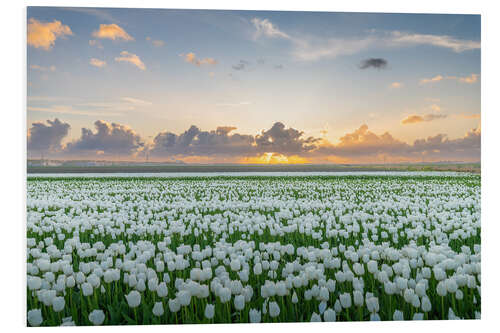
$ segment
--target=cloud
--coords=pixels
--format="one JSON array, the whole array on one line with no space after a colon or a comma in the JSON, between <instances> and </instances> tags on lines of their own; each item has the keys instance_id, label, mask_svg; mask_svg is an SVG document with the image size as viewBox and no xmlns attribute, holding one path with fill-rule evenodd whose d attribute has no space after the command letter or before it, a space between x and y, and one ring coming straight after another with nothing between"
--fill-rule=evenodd
<instances>
[{"instance_id":1,"label":"cloud","mask_svg":"<svg viewBox=\"0 0 500 333\"><path fill-rule=\"evenodd\" d=\"M366 69L371 68L380 69L384 69L386 68L388 63L387 60L386 60L382 58L371 58L363 60L359 66L360 69Z\"/></svg>"},{"instance_id":2,"label":"cloud","mask_svg":"<svg viewBox=\"0 0 500 333\"><path fill-rule=\"evenodd\" d=\"M430 45L450 49L455 52L459 53L470 50L479 49L481 48L481 43L478 41L467 40L457 39L450 36L444 35L419 34L402 32L398 31L392 31L390 42L395 44L418 45Z\"/></svg>"},{"instance_id":3,"label":"cloud","mask_svg":"<svg viewBox=\"0 0 500 333\"><path fill-rule=\"evenodd\" d=\"M444 156L450 159L471 159L480 160L481 150L480 148L481 144L481 129L472 129L466 133L464 137L455 139L450 139L444 134L439 134L423 139L415 140L411 148L411 152L416 153L425 154L431 156Z\"/></svg>"},{"instance_id":4,"label":"cloud","mask_svg":"<svg viewBox=\"0 0 500 333\"><path fill-rule=\"evenodd\" d=\"M99 120L95 122L95 131L83 127L81 137L63 146L60 141L68 134L69 125L56 120L46 123L34 123L28 132L28 151L33 152L43 150L58 156L82 158L144 158L146 154L155 160L180 160L188 162L199 162L216 163L222 161L229 163L241 162L248 163L307 163L324 162L347 163L381 162L387 159L394 162L409 161L421 161L423 157L427 161L476 161L480 159L481 129L471 129L462 137L451 139L442 133L416 140L412 143L406 143L394 137L388 132L377 134L369 130L367 125L362 125L354 131L341 136L336 144L329 142L326 138L306 137L301 129L287 128L282 122L276 122L268 129L256 135L240 134L235 126L219 126L215 130L205 131L193 125L179 135L166 130L157 134L151 144L145 144L141 136L128 126Z\"/></svg>"},{"instance_id":5,"label":"cloud","mask_svg":"<svg viewBox=\"0 0 500 333\"><path fill-rule=\"evenodd\" d=\"M422 116L418 115L411 115L403 119L400 123L404 125L425 122L429 122L438 119L442 119L447 117L447 115L441 114L427 114Z\"/></svg>"},{"instance_id":6,"label":"cloud","mask_svg":"<svg viewBox=\"0 0 500 333\"><path fill-rule=\"evenodd\" d=\"M123 97L122 100L126 102L138 105L151 105L154 104L148 101L143 100L135 98L127 97Z\"/></svg>"},{"instance_id":7,"label":"cloud","mask_svg":"<svg viewBox=\"0 0 500 333\"><path fill-rule=\"evenodd\" d=\"M437 112L441 111L441 107L440 106L436 104L431 104L429 108L433 111Z\"/></svg>"},{"instance_id":8,"label":"cloud","mask_svg":"<svg viewBox=\"0 0 500 333\"><path fill-rule=\"evenodd\" d=\"M463 83L472 84L477 82L479 75L474 73L469 76L464 77L450 76L446 77L447 79L456 80L461 83Z\"/></svg>"},{"instance_id":9,"label":"cloud","mask_svg":"<svg viewBox=\"0 0 500 333\"><path fill-rule=\"evenodd\" d=\"M476 113L478 114L464 114L458 116L465 119L480 119L481 117L480 113Z\"/></svg>"},{"instance_id":10,"label":"cloud","mask_svg":"<svg viewBox=\"0 0 500 333\"><path fill-rule=\"evenodd\" d=\"M478 76L477 74L471 74L470 76L466 77L460 77L458 78L459 82L466 83L470 84L475 83L477 82Z\"/></svg>"},{"instance_id":11,"label":"cloud","mask_svg":"<svg viewBox=\"0 0 500 333\"><path fill-rule=\"evenodd\" d=\"M165 42L162 40L156 40L150 39L152 38L148 36L147 38L146 36L146 40L152 43L153 45L153 46L157 47L161 47L165 45Z\"/></svg>"},{"instance_id":12,"label":"cloud","mask_svg":"<svg viewBox=\"0 0 500 333\"><path fill-rule=\"evenodd\" d=\"M358 38L349 38L325 37L306 35L295 35L282 31L268 19L254 18L251 21L255 30L252 39L257 40L264 37L267 38L284 39L291 42L291 54L295 59L303 61L315 61L326 58L335 58L342 55L349 55L370 49L411 47L421 45L428 45L450 49L454 52L459 53L469 50L480 49L480 42L476 41L459 39L444 35L419 34L397 31L382 31L372 30L365 36Z\"/></svg>"},{"instance_id":13,"label":"cloud","mask_svg":"<svg viewBox=\"0 0 500 333\"><path fill-rule=\"evenodd\" d=\"M397 89L402 87L403 85L403 83L399 82L393 82L392 84L391 82L390 88Z\"/></svg>"},{"instance_id":14,"label":"cloud","mask_svg":"<svg viewBox=\"0 0 500 333\"><path fill-rule=\"evenodd\" d=\"M200 59L196 57L195 53L191 52L190 53L183 55L185 54L180 54L180 56L184 58L184 61L193 64L197 66L206 65L216 65L217 63L216 59L210 58L206 58Z\"/></svg>"},{"instance_id":15,"label":"cloud","mask_svg":"<svg viewBox=\"0 0 500 333\"><path fill-rule=\"evenodd\" d=\"M210 156L214 155L225 156L234 156L250 154L254 154L254 138L252 135L230 134L236 128L232 126L220 126L214 131L202 131L196 126L192 125L189 129L179 135L167 131L159 133L154 139L150 152L152 156L160 157L181 155L182 156Z\"/></svg>"},{"instance_id":16,"label":"cloud","mask_svg":"<svg viewBox=\"0 0 500 333\"><path fill-rule=\"evenodd\" d=\"M417 139L411 144L403 142L393 137L390 133L386 132L382 135L378 135L368 130L368 126L363 125L352 133L349 133L340 138L340 143L336 145L325 143L312 153L318 156L326 156L330 159L348 159L348 161L367 162L384 161L386 157L394 161L420 161L424 155L427 161L444 161L448 160L457 161L475 161L480 160L480 151L481 133L480 129L473 129L467 132L464 137L454 139L450 139L444 134L439 134L423 139Z\"/></svg>"},{"instance_id":17,"label":"cloud","mask_svg":"<svg viewBox=\"0 0 500 333\"><path fill-rule=\"evenodd\" d=\"M329 144L325 144L318 149L317 154L331 154L342 157L349 157L372 156L387 152L391 152L396 154L406 151L408 147L406 143L394 138L390 133L386 132L382 135L378 135L368 130L368 125L364 124L352 133L348 133L341 137L337 145Z\"/></svg>"},{"instance_id":18,"label":"cloud","mask_svg":"<svg viewBox=\"0 0 500 333\"><path fill-rule=\"evenodd\" d=\"M277 38L292 39L289 35L281 31L272 23L267 19L253 18L251 21L254 26L256 30L254 34L254 39L257 39L261 37L273 38Z\"/></svg>"},{"instance_id":19,"label":"cloud","mask_svg":"<svg viewBox=\"0 0 500 333\"><path fill-rule=\"evenodd\" d=\"M48 67L41 66L37 65L31 65L30 68L31 69L43 72L47 72L49 71L54 72L56 69L57 68L53 65L52 65Z\"/></svg>"},{"instance_id":20,"label":"cloud","mask_svg":"<svg viewBox=\"0 0 500 333\"><path fill-rule=\"evenodd\" d=\"M33 18L30 18L28 23L27 42L30 46L43 49L47 51L51 49L51 47L55 45L56 38L62 37L73 34L69 26L63 24L59 21L55 20L52 22L42 22L37 20Z\"/></svg>"},{"instance_id":21,"label":"cloud","mask_svg":"<svg viewBox=\"0 0 500 333\"><path fill-rule=\"evenodd\" d=\"M441 81L445 79L450 80L455 80L461 83L472 84L476 83L478 80L479 75L477 74L472 73L471 75L465 77L453 76L449 76L443 77L442 75L438 75L432 78L425 78L420 80L420 84L422 85L424 84L437 82Z\"/></svg>"},{"instance_id":22,"label":"cloud","mask_svg":"<svg viewBox=\"0 0 500 333\"><path fill-rule=\"evenodd\" d=\"M431 78L424 78L419 81L420 85L421 85L429 83L433 83L438 82L443 80L445 78L441 75L437 75Z\"/></svg>"},{"instance_id":23,"label":"cloud","mask_svg":"<svg viewBox=\"0 0 500 333\"><path fill-rule=\"evenodd\" d=\"M42 151L51 152L62 150L61 140L68 135L70 127L68 123L61 122L57 117L53 120L47 120L47 125L42 122L37 122L33 123L31 128L28 129L27 148L32 151Z\"/></svg>"},{"instance_id":24,"label":"cloud","mask_svg":"<svg viewBox=\"0 0 500 333\"><path fill-rule=\"evenodd\" d=\"M106 66L106 62L102 60L95 58L91 58L89 63L93 66L101 68L102 67Z\"/></svg>"},{"instance_id":25,"label":"cloud","mask_svg":"<svg viewBox=\"0 0 500 333\"><path fill-rule=\"evenodd\" d=\"M280 70L284 69L284 66L281 64L277 64L279 65L275 65L274 68L278 70Z\"/></svg>"},{"instance_id":26,"label":"cloud","mask_svg":"<svg viewBox=\"0 0 500 333\"><path fill-rule=\"evenodd\" d=\"M132 64L136 66L141 70L145 70L146 68L144 64L140 58L136 55L128 52L129 51L123 51L119 54L122 56L118 57L115 57L115 61L120 62L127 62Z\"/></svg>"},{"instance_id":27,"label":"cloud","mask_svg":"<svg viewBox=\"0 0 500 333\"><path fill-rule=\"evenodd\" d=\"M143 147L144 143L140 136L128 126L115 123L110 123L100 120L98 120L94 123L96 130L95 132L86 128L82 128L81 137L67 144L64 152L68 154L97 154L120 155L128 155L136 153L139 149Z\"/></svg>"},{"instance_id":28,"label":"cloud","mask_svg":"<svg viewBox=\"0 0 500 333\"><path fill-rule=\"evenodd\" d=\"M237 64L232 66L233 69L236 70L244 70L249 64L249 62L244 60L240 60Z\"/></svg>"},{"instance_id":29,"label":"cloud","mask_svg":"<svg viewBox=\"0 0 500 333\"><path fill-rule=\"evenodd\" d=\"M293 44L294 46L291 53L294 58L301 61L316 61L329 58L331 59L345 55L351 55L367 49L377 44L378 40L370 36L359 39L346 39L336 38L324 39L312 38L308 39L304 38L300 39L293 39Z\"/></svg>"},{"instance_id":30,"label":"cloud","mask_svg":"<svg viewBox=\"0 0 500 333\"><path fill-rule=\"evenodd\" d=\"M293 128L285 129L285 125L281 122L277 122L268 130L263 132L255 137L256 146L258 151L263 152L276 152L284 154L288 154L293 153L297 154L306 152L316 148L316 144L320 139L311 137L303 138L303 132Z\"/></svg>"},{"instance_id":31,"label":"cloud","mask_svg":"<svg viewBox=\"0 0 500 333\"><path fill-rule=\"evenodd\" d=\"M113 22L112 24L100 24L99 29L94 31L91 35L96 38L116 40L132 41L135 39L129 35L125 30Z\"/></svg>"}]
</instances>

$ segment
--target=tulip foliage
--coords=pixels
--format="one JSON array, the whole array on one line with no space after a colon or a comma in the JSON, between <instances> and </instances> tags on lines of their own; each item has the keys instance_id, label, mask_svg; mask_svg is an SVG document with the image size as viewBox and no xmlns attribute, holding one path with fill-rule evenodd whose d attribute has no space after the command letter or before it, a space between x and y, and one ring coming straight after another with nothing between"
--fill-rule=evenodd
<instances>
[{"instance_id":1,"label":"tulip foliage","mask_svg":"<svg viewBox=\"0 0 500 333\"><path fill-rule=\"evenodd\" d=\"M62 177L56 178L28 177L27 188L27 318L29 326L215 323L462 319L481 318L481 240L480 176L457 174L398 173L386 175L300 176L204 176L173 178L149 177Z\"/></svg>"}]
</instances>

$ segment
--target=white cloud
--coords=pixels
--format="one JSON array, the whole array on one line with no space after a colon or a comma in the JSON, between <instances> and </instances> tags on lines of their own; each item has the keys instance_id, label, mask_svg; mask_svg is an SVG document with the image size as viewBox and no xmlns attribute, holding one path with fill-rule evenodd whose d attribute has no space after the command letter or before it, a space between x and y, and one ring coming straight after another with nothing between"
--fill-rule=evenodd
<instances>
[{"instance_id":1,"label":"white cloud","mask_svg":"<svg viewBox=\"0 0 500 333\"><path fill-rule=\"evenodd\" d=\"M431 78L424 78L419 81L420 85L426 84L429 83L433 83L438 82L444 79L445 78L441 75L437 75Z\"/></svg>"},{"instance_id":2,"label":"white cloud","mask_svg":"<svg viewBox=\"0 0 500 333\"><path fill-rule=\"evenodd\" d=\"M303 61L316 61L325 58L334 58L338 56L354 54L368 49L387 48L408 47L422 45L430 45L449 49L457 53L469 50L480 49L480 42L471 40L463 40L444 35L418 34L397 31L387 32L379 32L376 30L369 31L367 35L359 38L342 38L336 37L328 38L313 36L304 36L292 35L281 30L268 19L254 18L251 21L255 29L253 37L254 41L261 38L279 38L291 41L291 54L295 59Z\"/></svg>"},{"instance_id":3,"label":"white cloud","mask_svg":"<svg viewBox=\"0 0 500 333\"><path fill-rule=\"evenodd\" d=\"M469 50L480 49L482 44L478 41L467 40L457 39L450 36L444 35L418 34L407 33L398 31L393 31L391 34L390 42L397 44L418 45L430 45L445 48L451 49L453 51L458 53Z\"/></svg>"},{"instance_id":4,"label":"white cloud","mask_svg":"<svg viewBox=\"0 0 500 333\"><path fill-rule=\"evenodd\" d=\"M136 66L141 70L145 70L146 68L144 64L140 58L138 56L127 51L123 51L119 54L122 56L118 57L115 57L115 61L120 62L127 62L132 64Z\"/></svg>"},{"instance_id":5,"label":"white cloud","mask_svg":"<svg viewBox=\"0 0 500 333\"><path fill-rule=\"evenodd\" d=\"M254 34L254 39L257 39L263 36L270 38L280 38L291 39L291 37L287 34L278 29L276 26L267 19L254 18L251 20L256 30Z\"/></svg>"},{"instance_id":6,"label":"white cloud","mask_svg":"<svg viewBox=\"0 0 500 333\"><path fill-rule=\"evenodd\" d=\"M95 58L91 58L89 63L93 66L101 68L102 67L106 66L106 62L102 60Z\"/></svg>"},{"instance_id":7,"label":"white cloud","mask_svg":"<svg viewBox=\"0 0 500 333\"><path fill-rule=\"evenodd\" d=\"M470 75L465 77L453 76L448 76L444 77L441 75L436 75L435 77L431 78L424 78L419 81L421 85L429 83L433 83L441 81L445 79L450 80L455 80L461 83L473 84L477 82L478 80L479 75L474 73Z\"/></svg>"},{"instance_id":8,"label":"white cloud","mask_svg":"<svg viewBox=\"0 0 500 333\"><path fill-rule=\"evenodd\" d=\"M126 102L138 105L151 105L154 104L148 101L143 100L135 98L127 97L123 97L122 100Z\"/></svg>"}]
</instances>

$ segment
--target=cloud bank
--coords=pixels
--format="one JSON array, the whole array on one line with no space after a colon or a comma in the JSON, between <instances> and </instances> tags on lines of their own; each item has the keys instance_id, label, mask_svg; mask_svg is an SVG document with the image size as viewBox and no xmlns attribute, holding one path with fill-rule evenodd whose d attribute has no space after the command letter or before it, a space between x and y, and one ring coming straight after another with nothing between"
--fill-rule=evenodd
<instances>
[{"instance_id":1,"label":"cloud bank","mask_svg":"<svg viewBox=\"0 0 500 333\"><path fill-rule=\"evenodd\" d=\"M94 123L95 130L82 128L80 137L64 145L61 140L68 135L69 125L57 119L43 123L34 123L28 133L28 152L35 153L41 150L52 156L63 158L81 158L142 160L147 156L154 160L160 161L181 160L189 162L199 161L212 162L222 161L236 163L272 163L283 161L302 163L308 162L312 163L339 162L351 163L380 162L387 158L391 161L421 161L424 156L426 160L476 161L480 159L481 129L472 129L462 137L451 139L445 134L441 133L407 143L394 137L388 132L377 134L369 130L368 126L364 124L357 129L340 137L337 144L332 143L324 138L306 137L303 131L291 127L287 128L282 122L276 122L270 128L255 135L238 133L235 126L220 126L213 130L203 130L194 125L179 134L168 131L159 132L150 143L146 143L141 136L128 126L99 120ZM428 121L432 118L442 118L442 115L426 115L422 121Z\"/></svg>"}]
</instances>

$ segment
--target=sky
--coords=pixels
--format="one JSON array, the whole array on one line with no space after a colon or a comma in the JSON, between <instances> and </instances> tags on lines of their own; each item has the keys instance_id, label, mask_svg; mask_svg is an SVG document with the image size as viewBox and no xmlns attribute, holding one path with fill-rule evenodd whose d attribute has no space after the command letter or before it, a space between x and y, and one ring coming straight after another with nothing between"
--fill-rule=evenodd
<instances>
[{"instance_id":1,"label":"sky","mask_svg":"<svg viewBox=\"0 0 500 333\"><path fill-rule=\"evenodd\" d=\"M359 163L445 161L479 161L481 134L480 118L481 50L480 15L466 15L191 10L95 8L28 7L27 22L27 83L28 158L81 159L143 161L182 161L190 163Z\"/></svg>"}]
</instances>

